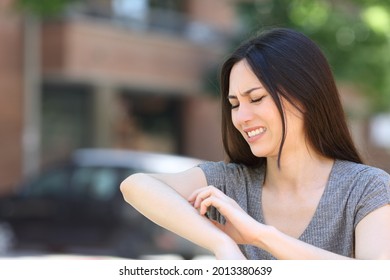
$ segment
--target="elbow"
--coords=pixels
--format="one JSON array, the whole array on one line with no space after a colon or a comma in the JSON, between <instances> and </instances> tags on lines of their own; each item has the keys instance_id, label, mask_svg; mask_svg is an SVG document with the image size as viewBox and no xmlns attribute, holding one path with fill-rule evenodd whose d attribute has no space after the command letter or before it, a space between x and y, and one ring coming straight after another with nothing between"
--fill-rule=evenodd
<instances>
[{"instance_id":1,"label":"elbow","mask_svg":"<svg viewBox=\"0 0 390 280\"><path fill-rule=\"evenodd\" d=\"M121 182L120 186L120 190L125 200L125 201L129 202L129 201L134 190L138 184L138 181L145 175L141 173L137 173L131 175Z\"/></svg>"},{"instance_id":2,"label":"elbow","mask_svg":"<svg viewBox=\"0 0 390 280\"><path fill-rule=\"evenodd\" d=\"M123 197L125 197L126 190L128 185L128 181L129 177L128 177L123 181L122 181L119 188L120 188L120 192L122 193Z\"/></svg>"}]
</instances>

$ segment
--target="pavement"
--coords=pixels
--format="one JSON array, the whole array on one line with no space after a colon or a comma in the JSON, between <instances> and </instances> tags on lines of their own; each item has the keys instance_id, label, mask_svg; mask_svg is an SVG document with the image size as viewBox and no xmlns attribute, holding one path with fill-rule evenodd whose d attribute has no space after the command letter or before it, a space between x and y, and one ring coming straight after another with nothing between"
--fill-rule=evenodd
<instances>
[{"instance_id":1,"label":"pavement","mask_svg":"<svg viewBox=\"0 0 390 280\"><path fill-rule=\"evenodd\" d=\"M106 255L82 254L74 254L70 253L62 254L56 254L48 253L43 251L35 250L15 250L9 252L5 254L0 254L0 259L39 259L81 259L79 260L85 259L92 260L97 259L95 260L102 259L126 259L118 257ZM180 256L175 254L164 254L160 255L142 255L137 259L142 260L180 260L184 259ZM211 255L199 255L194 258L194 260L206 260L211 259L209 260L216 259Z\"/></svg>"}]
</instances>

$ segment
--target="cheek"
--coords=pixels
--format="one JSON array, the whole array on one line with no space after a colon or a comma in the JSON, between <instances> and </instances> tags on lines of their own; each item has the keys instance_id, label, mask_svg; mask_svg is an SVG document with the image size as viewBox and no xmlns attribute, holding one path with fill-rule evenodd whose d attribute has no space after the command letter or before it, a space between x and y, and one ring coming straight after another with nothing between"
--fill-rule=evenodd
<instances>
[{"instance_id":1,"label":"cheek","mask_svg":"<svg viewBox=\"0 0 390 280\"><path fill-rule=\"evenodd\" d=\"M240 127L238 123L237 117L234 111L233 113L232 111L231 116L231 120L234 127L238 130L239 130L239 126Z\"/></svg>"},{"instance_id":2,"label":"cheek","mask_svg":"<svg viewBox=\"0 0 390 280\"><path fill-rule=\"evenodd\" d=\"M237 128L237 123L236 118L234 113L232 111L231 115L231 119L233 126Z\"/></svg>"}]
</instances>

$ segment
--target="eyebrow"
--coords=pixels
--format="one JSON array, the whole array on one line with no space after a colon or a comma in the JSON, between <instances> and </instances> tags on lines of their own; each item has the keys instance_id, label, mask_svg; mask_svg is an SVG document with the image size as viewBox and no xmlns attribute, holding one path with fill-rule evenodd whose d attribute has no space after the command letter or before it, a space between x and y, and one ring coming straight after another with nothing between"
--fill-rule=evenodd
<instances>
[{"instance_id":1,"label":"eyebrow","mask_svg":"<svg viewBox=\"0 0 390 280\"><path fill-rule=\"evenodd\" d=\"M241 96L245 96L256 90L264 88L260 86L257 87L251 88L242 93L240 93ZM237 96L235 95L230 94L226 97L229 99L237 99Z\"/></svg>"}]
</instances>

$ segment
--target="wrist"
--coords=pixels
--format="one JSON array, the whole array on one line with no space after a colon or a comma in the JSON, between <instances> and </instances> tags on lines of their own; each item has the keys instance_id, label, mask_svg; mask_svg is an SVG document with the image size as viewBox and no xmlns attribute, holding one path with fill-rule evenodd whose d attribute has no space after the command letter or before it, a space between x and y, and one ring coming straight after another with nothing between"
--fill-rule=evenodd
<instances>
[{"instance_id":1,"label":"wrist","mask_svg":"<svg viewBox=\"0 0 390 280\"><path fill-rule=\"evenodd\" d=\"M214 248L213 252L217 260L233 260L246 259L239 247L234 241L233 239L232 239L228 236L221 238L221 240L214 245L216 245Z\"/></svg>"},{"instance_id":2,"label":"wrist","mask_svg":"<svg viewBox=\"0 0 390 280\"><path fill-rule=\"evenodd\" d=\"M267 225L261 224L258 230L257 229L256 234L254 238L253 245L260 248L264 250L267 250L269 247L270 240L272 240L272 236L274 236L276 235L278 231L275 227Z\"/></svg>"}]
</instances>

